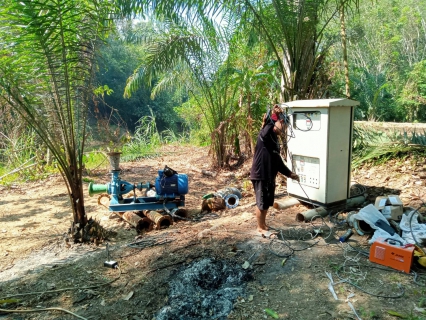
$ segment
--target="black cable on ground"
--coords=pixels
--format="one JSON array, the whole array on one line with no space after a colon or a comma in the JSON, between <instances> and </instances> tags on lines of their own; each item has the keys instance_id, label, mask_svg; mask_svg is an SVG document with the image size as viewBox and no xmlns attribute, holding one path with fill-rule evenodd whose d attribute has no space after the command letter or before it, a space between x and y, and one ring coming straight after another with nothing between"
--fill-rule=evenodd
<instances>
[{"instance_id":1,"label":"black cable on ground","mask_svg":"<svg viewBox=\"0 0 426 320\"><path fill-rule=\"evenodd\" d=\"M369 257L370 256L369 251L366 251L358 249L358 248L351 245L349 245L351 244L347 242L347 245L350 247L355 251L356 251L361 254L367 257Z\"/></svg>"},{"instance_id":2,"label":"black cable on ground","mask_svg":"<svg viewBox=\"0 0 426 320\"><path fill-rule=\"evenodd\" d=\"M268 245L268 250L273 254L279 257L290 257L294 252L299 251L303 251L314 246L319 243L319 240L313 243L308 243L308 245L302 248L295 248L284 235L284 230L282 229L270 228L274 230L279 231L279 236L271 239ZM312 227L312 230L303 230L304 232L302 236L297 239L293 239L293 240L306 242L308 240L313 240L318 236L319 232L314 230L314 227ZM309 235L309 239L303 238L307 235Z\"/></svg>"},{"instance_id":3,"label":"black cable on ground","mask_svg":"<svg viewBox=\"0 0 426 320\"><path fill-rule=\"evenodd\" d=\"M366 187L363 185L359 184L355 184L350 187L352 188L356 188L360 189L359 193L354 195L350 196L350 198L354 198L364 194L365 192L366 194Z\"/></svg>"},{"instance_id":4,"label":"black cable on ground","mask_svg":"<svg viewBox=\"0 0 426 320\"><path fill-rule=\"evenodd\" d=\"M295 250L284 241L277 239L271 239L271 240L268 245L268 250L273 254L279 257L283 258L287 258L291 256L294 252ZM274 243L277 244L281 244L279 249L277 249L273 248Z\"/></svg>"}]
</instances>

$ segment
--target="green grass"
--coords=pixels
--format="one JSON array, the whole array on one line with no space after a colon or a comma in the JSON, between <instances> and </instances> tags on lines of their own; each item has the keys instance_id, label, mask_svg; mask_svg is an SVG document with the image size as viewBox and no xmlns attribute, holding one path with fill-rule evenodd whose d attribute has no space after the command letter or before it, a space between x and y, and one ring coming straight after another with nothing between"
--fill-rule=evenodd
<instances>
[{"instance_id":1,"label":"green grass","mask_svg":"<svg viewBox=\"0 0 426 320\"><path fill-rule=\"evenodd\" d=\"M13 174L11 174L4 177L0 180L0 185L10 186L12 184L19 179L19 174L17 173ZM0 177L7 174L10 170L4 167L0 167Z\"/></svg>"},{"instance_id":2,"label":"green grass","mask_svg":"<svg viewBox=\"0 0 426 320\"><path fill-rule=\"evenodd\" d=\"M108 169L109 167L109 163L108 158L106 154L106 152L100 151L90 151L92 152L85 153L83 156L83 160L84 166L89 175L91 171L99 169L104 170Z\"/></svg>"},{"instance_id":3,"label":"green grass","mask_svg":"<svg viewBox=\"0 0 426 320\"><path fill-rule=\"evenodd\" d=\"M187 142L189 138L186 134L177 135L171 130L166 130L160 133L157 130L154 116L145 116L138 121L139 125L136 130L130 141L123 145L121 160L124 161L134 161L143 158L151 158L160 156L162 154L158 151L162 145L177 143L182 144Z\"/></svg>"}]
</instances>

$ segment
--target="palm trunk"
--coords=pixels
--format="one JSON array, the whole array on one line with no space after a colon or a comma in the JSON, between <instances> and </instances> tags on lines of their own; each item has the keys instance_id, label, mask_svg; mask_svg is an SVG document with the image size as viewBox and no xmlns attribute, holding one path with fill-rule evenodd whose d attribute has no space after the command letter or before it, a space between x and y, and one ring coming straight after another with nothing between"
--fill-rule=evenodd
<instances>
[{"instance_id":1,"label":"palm trunk","mask_svg":"<svg viewBox=\"0 0 426 320\"><path fill-rule=\"evenodd\" d=\"M249 93L247 97L247 136L246 141L248 142L249 152L246 151L249 156L253 154L254 148L254 142L252 138L253 127L252 124L253 121L251 111L251 94Z\"/></svg>"},{"instance_id":2,"label":"palm trunk","mask_svg":"<svg viewBox=\"0 0 426 320\"><path fill-rule=\"evenodd\" d=\"M84 193L82 181L81 176L81 170L76 170L70 181L65 181L71 183L69 187L69 195L73 213L73 220L71 229L70 234L75 242L81 241L82 242L86 242L90 240L90 237L85 227L87 224L87 217L85 212L84 199Z\"/></svg>"},{"instance_id":3,"label":"palm trunk","mask_svg":"<svg viewBox=\"0 0 426 320\"><path fill-rule=\"evenodd\" d=\"M344 70L345 78L345 82L346 96L349 100L350 96L350 86L348 62L347 49L346 32L345 25L345 21L344 4L342 0L339 11L340 11L341 36L343 53Z\"/></svg>"}]
</instances>

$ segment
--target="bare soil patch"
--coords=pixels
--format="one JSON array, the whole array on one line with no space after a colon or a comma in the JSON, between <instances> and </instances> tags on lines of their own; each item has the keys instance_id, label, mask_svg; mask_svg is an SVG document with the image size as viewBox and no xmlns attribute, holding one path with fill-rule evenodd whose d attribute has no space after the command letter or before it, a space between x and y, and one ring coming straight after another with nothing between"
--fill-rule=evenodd
<instances>
[{"instance_id":1,"label":"bare soil patch","mask_svg":"<svg viewBox=\"0 0 426 320\"><path fill-rule=\"evenodd\" d=\"M104 228L116 232L109 241L111 259L117 261L120 268L115 270L103 266L106 256L105 243L84 245L66 242L66 236L72 217L65 188L60 176L53 176L44 181L0 188L0 299L20 299L17 303L8 303L0 308L12 310L31 310L43 308L63 308L75 314L54 310L25 313L0 313L0 319L77 319L76 315L88 319L265 319L277 315L279 319L357 319L348 302L352 304L361 319L396 319L388 311L394 311L424 319L425 270L417 270L419 276L397 272L369 262L367 257L334 240L326 242L320 235L307 241L306 234L312 232L313 224L295 221L296 214L310 209L301 203L285 210L270 209L266 221L273 227L282 230L291 243L292 252L279 241L262 238L255 233L254 196L251 190L248 175L251 164L250 158L237 171L219 171L215 177L206 176L192 168L216 171L211 166L207 149L183 146L163 147L160 157L121 164L122 169L121 178L132 183L154 181L157 171L167 165L177 171L188 175L190 192L186 197L186 207L193 221L177 221L167 229L147 232L138 238L135 229L98 203L98 197L85 197L87 214L101 223ZM373 202L378 195L399 194L405 206L419 207L426 198L425 182L426 164L424 159L409 157L403 160L393 160L379 166L366 165L353 172L353 181L366 187L366 204ZM200 214L202 195L231 185L245 190L238 207L207 214ZM369 252L368 236L353 235L348 242L352 247ZM97 183L109 183L110 175L107 168L102 168L88 176ZM325 223L335 229L335 240L346 231L347 226L332 223L326 218ZM277 191L277 200L286 200L285 179L279 179L280 185ZM335 283L334 289L339 300L335 300L328 288L330 281L326 273L330 273ZM350 278L357 286L339 281ZM138 247L128 245L143 240Z\"/></svg>"}]
</instances>

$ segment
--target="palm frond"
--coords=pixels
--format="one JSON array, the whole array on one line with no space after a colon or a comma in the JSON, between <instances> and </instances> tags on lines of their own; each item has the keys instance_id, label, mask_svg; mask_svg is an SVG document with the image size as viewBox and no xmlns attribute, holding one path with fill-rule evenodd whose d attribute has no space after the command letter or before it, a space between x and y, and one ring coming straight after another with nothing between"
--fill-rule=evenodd
<instances>
[{"instance_id":1,"label":"palm frond","mask_svg":"<svg viewBox=\"0 0 426 320\"><path fill-rule=\"evenodd\" d=\"M423 131L423 134L419 134L414 131L410 132L403 130L402 132L398 131L393 131L387 132L359 125L354 126L353 145L353 149L352 166L355 168L365 162L374 161L391 158L406 154L412 151L426 152L426 131Z\"/></svg>"}]
</instances>

